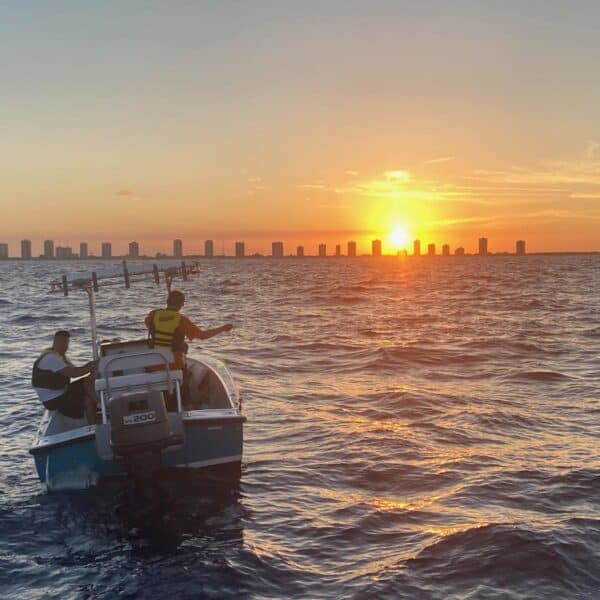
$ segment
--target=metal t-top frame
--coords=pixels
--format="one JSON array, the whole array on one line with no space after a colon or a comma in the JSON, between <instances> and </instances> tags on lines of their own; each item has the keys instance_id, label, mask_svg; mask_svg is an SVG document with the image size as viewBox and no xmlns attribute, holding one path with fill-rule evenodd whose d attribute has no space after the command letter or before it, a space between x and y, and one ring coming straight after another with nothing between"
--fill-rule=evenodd
<instances>
[{"instance_id":1,"label":"metal t-top frame","mask_svg":"<svg viewBox=\"0 0 600 600\"><path fill-rule=\"evenodd\" d=\"M161 272L168 291L171 290L172 281L180 276L183 281L187 281L191 275L197 274L199 270L198 262L187 264L184 260L179 265L154 263L154 264L129 267L124 259L121 264L111 268L65 274L59 279L52 281L51 286L51 292L63 292L64 296L68 296L70 291L83 290L88 294L90 317L90 327L93 355L94 360L99 358L99 348L97 336L96 295L100 287L107 285L118 285L121 279L126 288L130 288L132 282L141 279L152 279L157 286L161 283Z\"/></svg>"}]
</instances>

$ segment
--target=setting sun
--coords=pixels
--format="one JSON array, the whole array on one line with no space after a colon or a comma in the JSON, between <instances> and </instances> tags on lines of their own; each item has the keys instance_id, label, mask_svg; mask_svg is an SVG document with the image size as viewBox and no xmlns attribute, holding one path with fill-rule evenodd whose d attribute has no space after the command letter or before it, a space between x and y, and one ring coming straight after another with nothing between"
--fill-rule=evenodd
<instances>
[{"instance_id":1,"label":"setting sun","mask_svg":"<svg viewBox=\"0 0 600 600\"><path fill-rule=\"evenodd\" d=\"M394 249L398 250L403 249L408 245L410 241L410 237L406 227L402 226L398 226L393 229L388 238Z\"/></svg>"}]
</instances>

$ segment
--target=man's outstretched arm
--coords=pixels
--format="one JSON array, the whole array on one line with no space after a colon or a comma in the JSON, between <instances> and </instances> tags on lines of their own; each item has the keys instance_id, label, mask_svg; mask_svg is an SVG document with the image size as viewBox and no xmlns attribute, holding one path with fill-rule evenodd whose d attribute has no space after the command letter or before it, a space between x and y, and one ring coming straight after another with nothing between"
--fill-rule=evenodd
<instances>
[{"instance_id":1,"label":"man's outstretched arm","mask_svg":"<svg viewBox=\"0 0 600 600\"><path fill-rule=\"evenodd\" d=\"M230 331L233 327L233 325L229 323L213 329L209 329L202 331L202 335L201 339L208 339L213 337L221 333Z\"/></svg>"},{"instance_id":2,"label":"man's outstretched arm","mask_svg":"<svg viewBox=\"0 0 600 600\"><path fill-rule=\"evenodd\" d=\"M223 332L229 331L234 327L229 323L216 328L204 330L192 323L186 316L182 318L183 331L186 337L191 340L196 339L209 339Z\"/></svg>"}]
</instances>

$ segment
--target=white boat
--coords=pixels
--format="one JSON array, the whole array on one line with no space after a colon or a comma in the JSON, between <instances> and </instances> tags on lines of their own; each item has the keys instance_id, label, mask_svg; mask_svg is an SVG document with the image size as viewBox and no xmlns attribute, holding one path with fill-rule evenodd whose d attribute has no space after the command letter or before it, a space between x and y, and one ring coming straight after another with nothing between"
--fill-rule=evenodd
<instances>
[{"instance_id":1,"label":"white boat","mask_svg":"<svg viewBox=\"0 0 600 600\"><path fill-rule=\"evenodd\" d=\"M157 283L163 273L169 289L173 278L181 275L185 280L197 270L195 266L146 265L130 270L124 261L122 266L103 270L74 273L52 282L52 289L68 295L71 290L84 289L89 297L93 356L99 359L98 376L95 386L100 398L101 423L89 425L84 419L71 419L56 411L45 410L31 450L40 480L49 490L64 489L84 489L102 482L104 478L129 475L143 477L159 469L219 467L239 471L242 458L244 417L237 387L223 362L207 353L188 357L185 377L182 370L173 367L173 355L169 349L152 347L148 340L102 343L97 342L95 294L101 284L113 283L122 277L127 287L137 278L152 275Z\"/></svg>"}]
</instances>

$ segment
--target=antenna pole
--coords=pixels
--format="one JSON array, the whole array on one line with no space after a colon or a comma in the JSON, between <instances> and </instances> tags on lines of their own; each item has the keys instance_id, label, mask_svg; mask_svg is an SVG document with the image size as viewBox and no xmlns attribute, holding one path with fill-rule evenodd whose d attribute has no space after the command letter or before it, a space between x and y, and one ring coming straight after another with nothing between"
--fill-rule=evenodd
<instances>
[{"instance_id":1,"label":"antenna pole","mask_svg":"<svg viewBox=\"0 0 600 600\"><path fill-rule=\"evenodd\" d=\"M90 329L92 345L93 355L94 360L99 358L97 335L96 310L95 293L94 286L89 284L85 284L85 289L88 295L90 315Z\"/></svg>"}]
</instances>

